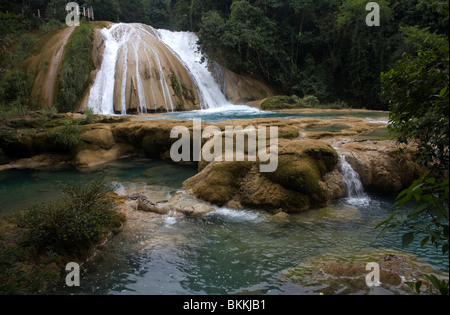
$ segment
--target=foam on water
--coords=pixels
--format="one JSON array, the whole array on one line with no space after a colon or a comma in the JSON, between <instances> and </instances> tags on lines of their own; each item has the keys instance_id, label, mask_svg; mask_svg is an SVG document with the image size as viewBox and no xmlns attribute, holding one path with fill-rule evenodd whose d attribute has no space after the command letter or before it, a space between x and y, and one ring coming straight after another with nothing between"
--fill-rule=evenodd
<instances>
[{"instance_id":1,"label":"foam on water","mask_svg":"<svg viewBox=\"0 0 450 315\"><path fill-rule=\"evenodd\" d=\"M263 221L264 219L263 215L258 212L249 210L237 210L224 207L217 207L216 206L214 211L208 213L207 216L221 216L219 217L225 218L229 220L241 222L242 221L249 221L256 222Z\"/></svg>"}]
</instances>

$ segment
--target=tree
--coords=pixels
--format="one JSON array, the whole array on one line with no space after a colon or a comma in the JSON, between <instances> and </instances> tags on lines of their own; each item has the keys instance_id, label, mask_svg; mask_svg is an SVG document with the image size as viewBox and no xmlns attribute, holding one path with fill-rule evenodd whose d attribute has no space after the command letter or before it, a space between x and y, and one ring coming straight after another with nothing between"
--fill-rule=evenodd
<instances>
[{"instance_id":1,"label":"tree","mask_svg":"<svg viewBox=\"0 0 450 315\"><path fill-rule=\"evenodd\" d=\"M419 163L442 174L446 169L448 172L449 158L449 120L448 116L449 110L449 54L448 39L444 36L429 33L422 45L415 55L405 54L395 65L393 69L381 75L381 80L383 91L383 96L390 100L390 123L389 128L397 137L400 142L407 143L411 141L417 141L419 150L418 155Z\"/></svg>"},{"instance_id":2,"label":"tree","mask_svg":"<svg viewBox=\"0 0 450 315\"><path fill-rule=\"evenodd\" d=\"M114 22L118 22L121 11L120 5L118 0L86 0L87 6L92 6L94 9L94 15L96 20L102 20Z\"/></svg>"},{"instance_id":3,"label":"tree","mask_svg":"<svg viewBox=\"0 0 450 315\"><path fill-rule=\"evenodd\" d=\"M388 69L389 60L389 56L392 52L394 47L390 42L391 34L398 31L397 27L391 28L389 22L392 16L392 13L387 1L377 1L380 7L380 27L375 26L371 27L367 26L365 21L366 17L369 12L365 10L367 1L363 0L345 0L338 9L337 20L337 35L340 41L338 54L340 57L340 66L338 69L341 79L340 83L341 97L345 99L351 104L357 107L366 106L373 109L379 107L381 103L380 96L381 89L379 81L379 73Z\"/></svg>"},{"instance_id":4,"label":"tree","mask_svg":"<svg viewBox=\"0 0 450 315\"><path fill-rule=\"evenodd\" d=\"M424 175L399 194L395 205L396 209L390 216L376 227L385 230L401 227L407 228L408 232L402 235L402 246L405 247L412 243L417 236L421 238L420 245L423 246L430 242L444 254L449 255L449 180L448 176L449 158L449 50L448 37L429 32L429 30L414 27L403 29L410 38L410 43L419 47L415 54L405 53L390 71L381 74L381 80L384 96L390 100L390 131L395 134L400 142L408 143L413 142L418 146L417 161L429 169ZM441 281L431 274L425 276L441 294L448 294L448 281ZM420 293L421 282L411 283L411 287ZM407 210L398 208L402 206L408 206Z\"/></svg>"},{"instance_id":5,"label":"tree","mask_svg":"<svg viewBox=\"0 0 450 315\"><path fill-rule=\"evenodd\" d=\"M275 25L264 13L261 9L250 4L247 0L234 2L231 7L231 13L228 20L223 19L218 11L211 11L203 16L202 22L199 33L200 43L204 51L211 57L237 73L262 74L270 75L271 65L275 52Z\"/></svg>"}]
</instances>

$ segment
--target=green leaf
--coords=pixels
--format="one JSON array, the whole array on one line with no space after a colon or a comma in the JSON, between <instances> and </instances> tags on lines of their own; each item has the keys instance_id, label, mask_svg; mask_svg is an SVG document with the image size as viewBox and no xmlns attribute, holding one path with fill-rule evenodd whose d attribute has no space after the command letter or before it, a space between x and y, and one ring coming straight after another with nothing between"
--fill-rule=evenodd
<instances>
[{"instance_id":1,"label":"green leaf","mask_svg":"<svg viewBox=\"0 0 450 315\"><path fill-rule=\"evenodd\" d=\"M422 281L417 281L415 284L415 288L417 293L420 293L420 289L422 285Z\"/></svg>"},{"instance_id":2,"label":"green leaf","mask_svg":"<svg viewBox=\"0 0 450 315\"><path fill-rule=\"evenodd\" d=\"M421 242L420 245L421 247L425 246L425 244L429 241L430 237L429 236L425 237Z\"/></svg>"},{"instance_id":3,"label":"green leaf","mask_svg":"<svg viewBox=\"0 0 450 315\"><path fill-rule=\"evenodd\" d=\"M410 232L403 235L402 236L402 248L404 248L411 244L414 240L414 233L412 232Z\"/></svg>"}]
</instances>

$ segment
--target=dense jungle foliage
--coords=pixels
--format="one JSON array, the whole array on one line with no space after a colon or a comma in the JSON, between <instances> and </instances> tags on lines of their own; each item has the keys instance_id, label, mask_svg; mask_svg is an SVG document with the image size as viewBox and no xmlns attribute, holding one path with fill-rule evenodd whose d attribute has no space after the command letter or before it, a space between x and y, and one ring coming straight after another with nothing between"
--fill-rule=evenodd
<instances>
[{"instance_id":1,"label":"dense jungle foliage","mask_svg":"<svg viewBox=\"0 0 450 315\"><path fill-rule=\"evenodd\" d=\"M388 109L388 102L381 97L380 72L387 72L404 53L414 53L417 49L418 34L431 34L444 36L448 42L448 13L448 2L439 0L377 0L380 7L380 26L367 27L365 20L370 11L366 11L367 0L240 0L82 0L79 4L94 7L96 20L106 20L118 22L141 22L160 28L198 32L202 49L213 59L236 72L250 74L265 79L281 94L300 96L313 95L324 101L343 101L354 107L373 109ZM55 21L64 22L66 0L4 0L0 5L0 40L4 47L7 34L32 30ZM37 18L37 9L40 9L41 18ZM0 69L3 78L4 69Z\"/></svg>"}]
</instances>

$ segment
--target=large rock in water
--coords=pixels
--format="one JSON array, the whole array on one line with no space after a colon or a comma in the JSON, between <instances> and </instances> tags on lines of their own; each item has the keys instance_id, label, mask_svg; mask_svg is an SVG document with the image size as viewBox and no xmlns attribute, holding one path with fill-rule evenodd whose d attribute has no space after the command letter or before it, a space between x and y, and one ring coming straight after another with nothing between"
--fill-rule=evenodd
<instances>
[{"instance_id":1,"label":"large rock in water","mask_svg":"<svg viewBox=\"0 0 450 315\"><path fill-rule=\"evenodd\" d=\"M234 207L245 206L254 206L277 210L281 208L285 211L295 211L304 210L314 205L325 204L328 200L327 188L322 180L327 173L335 169L338 162L338 155L332 147L321 141L279 139L278 166L275 172L263 173L259 172L258 162L244 161L212 161L195 176L185 181L183 187L191 191L197 198L219 205L230 205Z\"/></svg>"},{"instance_id":2,"label":"large rock in water","mask_svg":"<svg viewBox=\"0 0 450 315\"><path fill-rule=\"evenodd\" d=\"M425 279L424 274L431 274L448 281L448 274L434 268L429 264L408 253L385 249L370 249L350 254L339 251L329 251L302 261L298 266L284 270L280 275L281 281L294 283L301 286L302 290L310 294L340 295L361 294L375 295L398 294L413 294L413 290L409 288L406 282L414 282ZM365 270L369 262L377 263L379 267L380 282L379 286L369 287L366 283L366 278L373 269Z\"/></svg>"},{"instance_id":3,"label":"large rock in water","mask_svg":"<svg viewBox=\"0 0 450 315\"><path fill-rule=\"evenodd\" d=\"M415 148L407 146L401 149L398 146L394 141L367 141L365 142L354 142L343 145L341 149L354 170L359 174L362 184L367 191L371 191L379 193L396 193L400 191L411 184L413 180L423 175L426 170L415 162Z\"/></svg>"}]
</instances>

